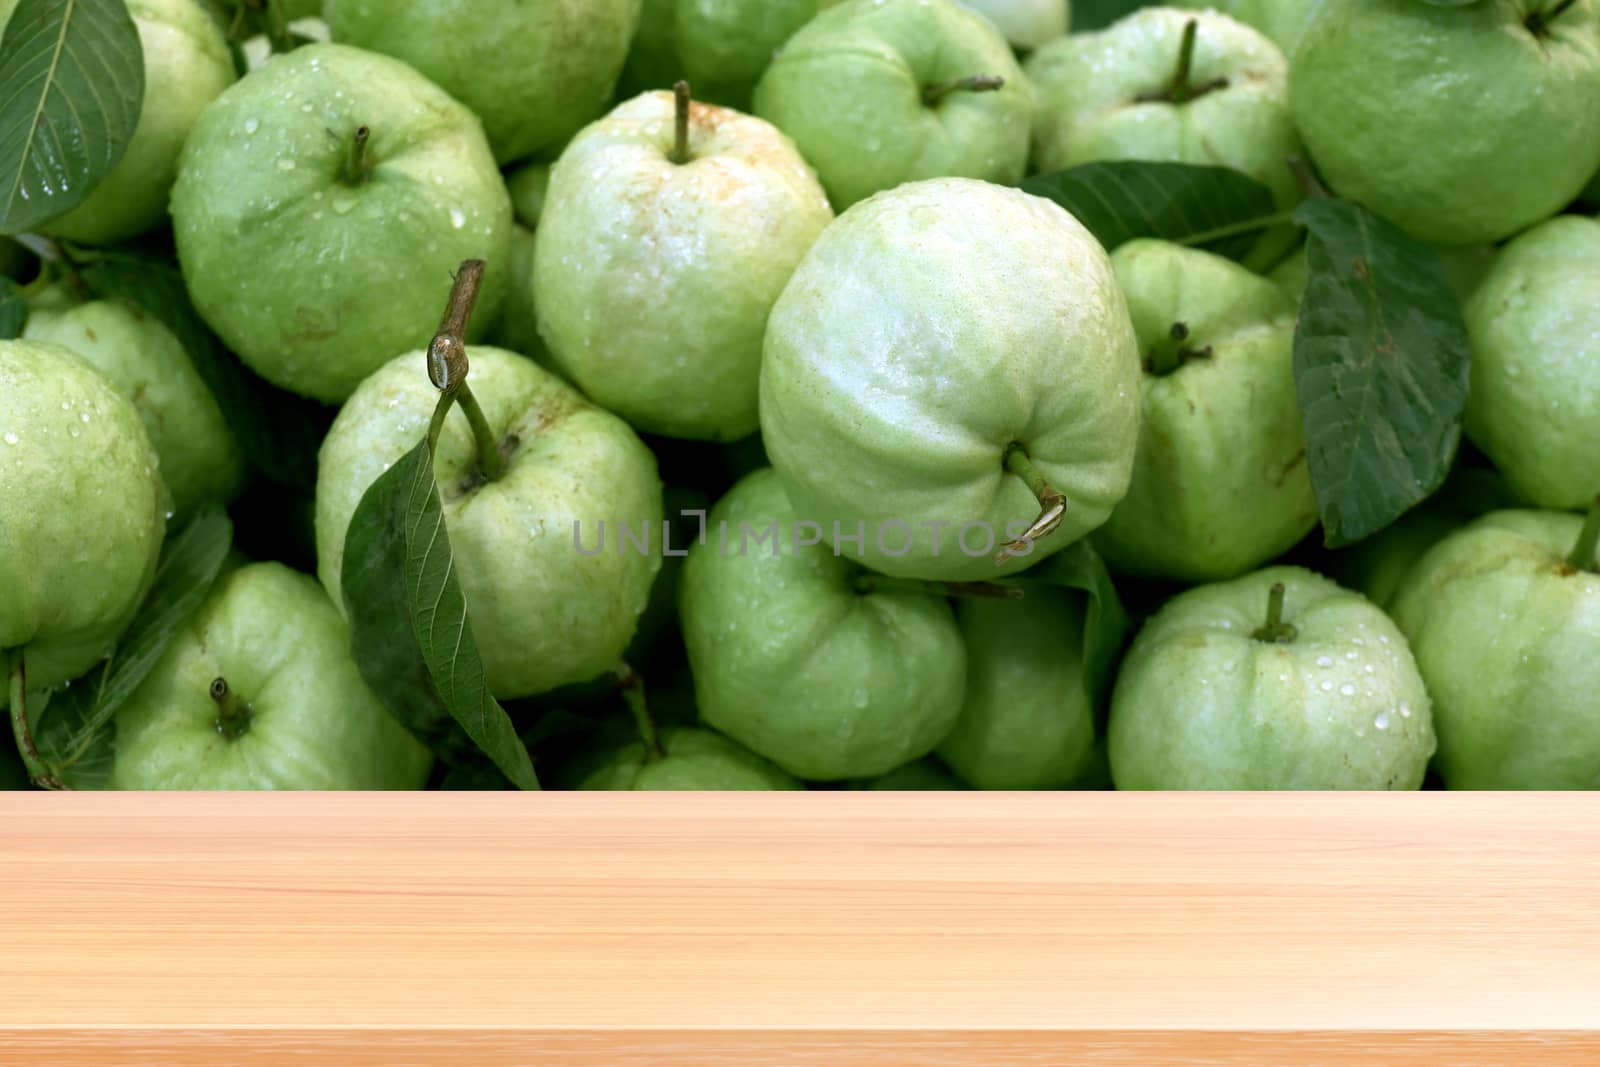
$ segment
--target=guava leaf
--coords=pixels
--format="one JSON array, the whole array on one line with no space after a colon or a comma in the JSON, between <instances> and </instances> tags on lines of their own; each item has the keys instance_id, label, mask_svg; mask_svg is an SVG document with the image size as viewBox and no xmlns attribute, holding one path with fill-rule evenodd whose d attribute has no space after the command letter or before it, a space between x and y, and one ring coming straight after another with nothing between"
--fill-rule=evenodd
<instances>
[{"instance_id":1,"label":"guava leaf","mask_svg":"<svg viewBox=\"0 0 1600 1067\"><path fill-rule=\"evenodd\" d=\"M1110 570L1087 538L1074 543L1018 577L1000 584L1039 585L1082 592L1087 597L1082 655L1084 666L1083 685L1095 714L1096 742L1089 764L1069 788L1077 791L1110 789L1112 785L1106 741L1106 729L1116 670L1133 624L1116 589Z\"/></svg>"},{"instance_id":2,"label":"guava leaf","mask_svg":"<svg viewBox=\"0 0 1600 1067\"><path fill-rule=\"evenodd\" d=\"M563 775L570 774L574 753L592 749L596 737L617 736L615 748L638 737L633 723L613 716L581 714L559 706L545 707L532 702L522 702L507 708L515 721L525 722L530 715L533 723L523 729L519 736L522 743L538 762L562 769ZM437 789L449 791L486 791L511 790L515 788L487 757L478 752L473 760L446 767L437 778Z\"/></svg>"},{"instance_id":3,"label":"guava leaf","mask_svg":"<svg viewBox=\"0 0 1600 1067\"><path fill-rule=\"evenodd\" d=\"M8 340L20 337L28 317L28 305L21 287L11 279L0 276L0 340Z\"/></svg>"},{"instance_id":4,"label":"guava leaf","mask_svg":"<svg viewBox=\"0 0 1600 1067\"><path fill-rule=\"evenodd\" d=\"M215 399L248 460L268 478L281 485L297 487L315 484L318 447L333 414L321 405L273 387L240 363L208 329L190 301L182 276L168 262L120 252L98 254L82 268L82 277L94 296L130 302L166 325L179 339Z\"/></svg>"},{"instance_id":5,"label":"guava leaf","mask_svg":"<svg viewBox=\"0 0 1600 1067\"><path fill-rule=\"evenodd\" d=\"M1087 597L1083 650L1085 690L1100 717L1108 706L1117 663L1131 627L1131 620L1121 601L1109 569L1089 540L1075 542L1019 576L1014 582L1024 587L1035 584L1080 591Z\"/></svg>"},{"instance_id":6,"label":"guava leaf","mask_svg":"<svg viewBox=\"0 0 1600 1067\"><path fill-rule=\"evenodd\" d=\"M1382 529L1441 486L1448 475L1459 443L1468 390L1469 344L1461 309L1436 252L1353 203L1321 198L1303 203L1294 218L1309 231L1307 246L1308 283L1301 306L1294 346L1294 373L1308 448L1308 460L1328 548L1354 543Z\"/></svg>"},{"instance_id":7,"label":"guava leaf","mask_svg":"<svg viewBox=\"0 0 1600 1067\"><path fill-rule=\"evenodd\" d=\"M218 575L232 543L232 523L219 507L206 507L164 544L153 584L134 619L105 664L52 696L42 707L30 702L30 719L35 725L36 744L47 766L76 789L100 788L109 770L111 726L114 715L148 675L182 625L206 597Z\"/></svg>"},{"instance_id":8,"label":"guava leaf","mask_svg":"<svg viewBox=\"0 0 1600 1067\"><path fill-rule=\"evenodd\" d=\"M143 51L137 29L123 0L19 0L0 38L0 220L0 233L14 234L38 227L79 205L120 160L134 132L142 106L145 82Z\"/></svg>"},{"instance_id":9,"label":"guava leaf","mask_svg":"<svg viewBox=\"0 0 1600 1067\"><path fill-rule=\"evenodd\" d=\"M1103 28L1142 7L1151 6L1152 0L1072 0L1072 28L1075 32Z\"/></svg>"},{"instance_id":10,"label":"guava leaf","mask_svg":"<svg viewBox=\"0 0 1600 1067\"><path fill-rule=\"evenodd\" d=\"M433 452L426 438L374 481L360 502L347 530L341 585L351 625L352 650L366 680L394 715L445 764L471 766L482 751L516 787L539 789L531 758L508 714L489 692L472 632L467 605L455 575L452 551L433 474Z\"/></svg>"},{"instance_id":11,"label":"guava leaf","mask_svg":"<svg viewBox=\"0 0 1600 1067\"><path fill-rule=\"evenodd\" d=\"M29 778L25 767L10 735L10 730L6 730L0 738L0 791L15 791L29 788Z\"/></svg>"},{"instance_id":12,"label":"guava leaf","mask_svg":"<svg viewBox=\"0 0 1600 1067\"><path fill-rule=\"evenodd\" d=\"M1112 161L1091 163L1023 180L1021 190L1053 201L1071 212L1109 251L1135 238L1156 238L1189 244L1235 258L1248 252L1276 217L1272 195L1265 185L1239 172L1221 167L1145 161Z\"/></svg>"}]
</instances>

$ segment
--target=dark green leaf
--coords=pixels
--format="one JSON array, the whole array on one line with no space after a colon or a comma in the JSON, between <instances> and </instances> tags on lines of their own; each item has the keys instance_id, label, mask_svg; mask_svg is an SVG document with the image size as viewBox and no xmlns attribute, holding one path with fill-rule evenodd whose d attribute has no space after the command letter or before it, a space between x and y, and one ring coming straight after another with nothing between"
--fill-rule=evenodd
<instances>
[{"instance_id":1,"label":"dark green leaf","mask_svg":"<svg viewBox=\"0 0 1600 1067\"><path fill-rule=\"evenodd\" d=\"M219 510L212 506L204 510L165 543L154 581L139 611L106 664L51 697L45 708L30 707L30 717L36 724L36 742L47 766L76 788L94 788L101 784L109 767L110 726L116 712L146 678L178 630L209 593L232 543L232 522Z\"/></svg>"},{"instance_id":2,"label":"dark green leaf","mask_svg":"<svg viewBox=\"0 0 1600 1067\"><path fill-rule=\"evenodd\" d=\"M122 157L137 124L144 94L143 50L137 30L123 0L19 0L0 39L0 182L0 233L20 233L53 219L79 205Z\"/></svg>"},{"instance_id":3,"label":"dark green leaf","mask_svg":"<svg viewBox=\"0 0 1600 1067\"><path fill-rule=\"evenodd\" d=\"M506 710L522 723L528 713L533 715L532 725L523 729L519 736L524 748L535 754L536 762L559 768L564 776L570 775L575 765L575 755L592 749L599 737L611 737L612 743L606 747L607 754L638 736L632 720L625 716L583 715L561 707L534 709L513 705ZM444 790L469 791L508 790L515 788L487 757L475 752L472 760L444 768L438 779L438 788Z\"/></svg>"},{"instance_id":4,"label":"dark green leaf","mask_svg":"<svg viewBox=\"0 0 1600 1067\"><path fill-rule=\"evenodd\" d=\"M1149 237L1190 244L1235 257L1248 253L1264 230L1277 219L1270 190L1254 179L1228 168L1165 162L1112 161L1086 164L1058 172L1030 177L1021 184L1023 191L1052 200L1068 210L1110 251L1131 239Z\"/></svg>"},{"instance_id":5,"label":"dark green leaf","mask_svg":"<svg viewBox=\"0 0 1600 1067\"><path fill-rule=\"evenodd\" d=\"M1142 7L1152 6L1151 0L1074 0L1072 7L1072 29L1076 32L1103 28Z\"/></svg>"},{"instance_id":6,"label":"dark green leaf","mask_svg":"<svg viewBox=\"0 0 1600 1067\"><path fill-rule=\"evenodd\" d=\"M1353 543L1385 527L1444 483L1456 452L1468 389L1469 347L1460 307L1437 253L1351 202L1321 199L1306 202L1296 211L1296 221L1308 228L1307 259L1309 277L1295 336L1294 370L1308 447L1309 464L1328 547Z\"/></svg>"},{"instance_id":7,"label":"dark green leaf","mask_svg":"<svg viewBox=\"0 0 1600 1067\"><path fill-rule=\"evenodd\" d=\"M28 317L28 305L21 287L9 278L0 277L0 340L7 340L20 337Z\"/></svg>"},{"instance_id":8,"label":"dark green leaf","mask_svg":"<svg viewBox=\"0 0 1600 1067\"><path fill-rule=\"evenodd\" d=\"M0 791L13 791L29 788L29 779L24 765L14 743L8 721L0 729Z\"/></svg>"},{"instance_id":9,"label":"dark green leaf","mask_svg":"<svg viewBox=\"0 0 1600 1067\"><path fill-rule=\"evenodd\" d=\"M490 760L483 760L444 766L436 788L443 791L496 791L511 790L515 788Z\"/></svg>"},{"instance_id":10,"label":"dark green leaf","mask_svg":"<svg viewBox=\"0 0 1600 1067\"><path fill-rule=\"evenodd\" d=\"M433 475L433 453L425 439L368 487L346 534L342 589L351 623L353 652L367 681L401 722L445 763L471 766L481 750L513 784L525 789L539 788L530 757L508 715L489 692L471 628L467 606L454 573L452 552Z\"/></svg>"},{"instance_id":11,"label":"dark green leaf","mask_svg":"<svg viewBox=\"0 0 1600 1067\"><path fill-rule=\"evenodd\" d=\"M139 307L168 326L184 346L201 377L210 388L242 449L259 471L278 484L305 487L315 483L317 452L332 412L318 404L272 387L227 352L194 310L179 272L164 261L122 253L96 255L82 270L83 279L97 297L124 300Z\"/></svg>"},{"instance_id":12,"label":"dark green leaf","mask_svg":"<svg viewBox=\"0 0 1600 1067\"><path fill-rule=\"evenodd\" d=\"M21 281L33 277L38 268L36 258L31 249L15 240L0 235L0 277ZM0 0L1 5L5 0Z\"/></svg>"},{"instance_id":13,"label":"dark green leaf","mask_svg":"<svg viewBox=\"0 0 1600 1067\"><path fill-rule=\"evenodd\" d=\"M1016 582L1021 585L1040 584L1083 592L1087 598L1083 654L1085 688L1098 714L1103 714L1108 705L1116 666L1131 625L1107 566L1086 538L1074 543L1023 574Z\"/></svg>"}]
</instances>

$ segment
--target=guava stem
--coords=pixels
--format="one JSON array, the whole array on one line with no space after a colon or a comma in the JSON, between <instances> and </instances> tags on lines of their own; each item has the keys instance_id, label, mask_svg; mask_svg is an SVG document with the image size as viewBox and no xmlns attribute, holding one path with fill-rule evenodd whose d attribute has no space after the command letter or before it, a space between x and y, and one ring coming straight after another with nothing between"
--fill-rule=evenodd
<instances>
[{"instance_id":1,"label":"guava stem","mask_svg":"<svg viewBox=\"0 0 1600 1067\"><path fill-rule=\"evenodd\" d=\"M499 441L469 386L463 381L457 392L457 400L471 427L477 447L481 473L488 481L494 481L504 473L506 462L499 446Z\"/></svg>"},{"instance_id":2,"label":"guava stem","mask_svg":"<svg viewBox=\"0 0 1600 1067\"><path fill-rule=\"evenodd\" d=\"M469 369L466 353L466 333L486 268L484 260L470 259L462 262L456 274L439 327L427 350L427 362L430 379L437 389L449 393L465 383Z\"/></svg>"},{"instance_id":3,"label":"guava stem","mask_svg":"<svg viewBox=\"0 0 1600 1067\"><path fill-rule=\"evenodd\" d=\"M1553 21L1574 4L1577 0L1561 0L1555 6L1546 10L1533 12L1525 20L1525 26L1532 33L1536 35L1542 35Z\"/></svg>"},{"instance_id":4,"label":"guava stem","mask_svg":"<svg viewBox=\"0 0 1600 1067\"><path fill-rule=\"evenodd\" d=\"M643 678L627 662L620 662L614 670L623 698L633 716L638 733L645 749L647 763L664 758L656 726L648 708Z\"/></svg>"},{"instance_id":5,"label":"guava stem","mask_svg":"<svg viewBox=\"0 0 1600 1067\"><path fill-rule=\"evenodd\" d=\"M1196 19L1191 19L1186 22L1181 39L1178 62L1170 88L1173 103L1181 103L1188 99L1189 81L1197 39L1198 23Z\"/></svg>"},{"instance_id":6,"label":"guava stem","mask_svg":"<svg viewBox=\"0 0 1600 1067\"><path fill-rule=\"evenodd\" d=\"M1165 376L1178 370L1192 360L1212 358L1213 348L1194 349L1185 343L1190 338L1190 331L1184 322L1174 322L1170 330L1168 339L1152 349L1146 360L1145 369L1154 376Z\"/></svg>"},{"instance_id":7,"label":"guava stem","mask_svg":"<svg viewBox=\"0 0 1600 1067\"><path fill-rule=\"evenodd\" d=\"M1198 84L1190 84L1198 30L1198 20L1190 19L1184 27L1177 64L1173 77L1166 87L1137 94L1135 102L1164 102L1180 105L1198 98L1216 90L1228 88L1229 79L1219 76Z\"/></svg>"},{"instance_id":8,"label":"guava stem","mask_svg":"<svg viewBox=\"0 0 1600 1067\"><path fill-rule=\"evenodd\" d=\"M1066 496L1053 488L1034 465L1024 446L1014 442L1007 448L1004 459L1004 466L1007 471L1021 478L1040 503L1041 513L1021 538L1003 544L995 559L996 565L1002 565L1015 556L1025 555L1031 551L1032 544L1054 532L1062 522L1066 508Z\"/></svg>"},{"instance_id":9,"label":"guava stem","mask_svg":"<svg viewBox=\"0 0 1600 1067\"><path fill-rule=\"evenodd\" d=\"M998 90L1004 86L1006 80L1001 76L985 74L977 74L945 80L927 85L922 89L922 99L925 106L932 107L937 106L950 92L986 92Z\"/></svg>"},{"instance_id":10,"label":"guava stem","mask_svg":"<svg viewBox=\"0 0 1600 1067\"><path fill-rule=\"evenodd\" d=\"M457 272L439 328L429 345L426 356L430 381L445 395L436 407L429 431L430 446L436 442L451 400L458 401L470 425L477 446L480 473L491 482L504 473L505 461L498 440L467 382L470 369L466 348L466 333L486 268L484 260L470 259L463 262Z\"/></svg>"},{"instance_id":11,"label":"guava stem","mask_svg":"<svg viewBox=\"0 0 1600 1067\"><path fill-rule=\"evenodd\" d=\"M949 582L900 578L864 572L855 578L854 585L857 592L865 594L884 592L912 592L941 597L960 597L978 599L1024 599L1025 591L1019 587L1007 586L984 582Z\"/></svg>"},{"instance_id":12,"label":"guava stem","mask_svg":"<svg viewBox=\"0 0 1600 1067\"><path fill-rule=\"evenodd\" d=\"M674 164L683 165L691 161L689 141L689 124L692 100L690 84L686 81L680 80L674 84L675 108L675 135L674 148L670 158Z\"/></svg>"},{"instance_id":13,"label":"guava stem","mask_svg":"<svg viewBox=\"0 0 1600 1067\"><path fill-rule=\"evenodd\" d=\"M247 732L253 713L251 707L232 690L224 677L219 676L214 679L209 688L209 695L218 708L217 732L229 740L236 739Z\"/></svg>"},{"instance_id":14,"label":"guava stem","mask_svg":"<svg viewBox=\"0 0 1600 1067\"><path fill-rule=\"evenodd\" d=\"M9 706L15 743L33 784L43 789L64 790L69 788L47 766L39 752L33 737L27 711L25 653L18 649L9 670Z\"/></svg>"},{"instance_id":15,"label":"guava stem","mask_svg":"<svg viewBox=\"0 0 1600 1067\"><path fill-rule=\"evenodd\" d=\"M1323 185L1308 160L1303 156L1293 155L1286 158L1286 164L1295 178L1305 199L1330 199L1331 195L1327 188ZM1292 219L1292 211L1288 213Z\"/></svg>"},{"instance_id":16,"label":"guava stem","mask_svg":"<svg viewBox=\"0 0 1600 1067\"><path fill-rule=\"evenodd\" d=\"M1280 582L1275 584L1270 588L1266 621L1264 626L1256 630L1252 636L1255 640L1272 643L1286 643L1294 640L1297 636L1297 628L1283 620L1286 592L1284 584Z\"/></svg>"},{"instance_id":17,"label":"guava stem","mask_svg":"<svg viewBox=\"0 0 1600 1067\"><path fill-rule=\"evenodd\" d=\"M1597 496L1591 506L1578 540L1567 562L1576 569L1600 573L1600 555L1596 555L1600 547L1600 495Z\"/></svg>"},{"instance_id":18,"label":"guava stem","mask_svg":"<svg viewBox=\"0 0 1600 1067\"><path fill-rule=\"evenodd\" d=\"M363 124L353 131L339 176L340 181L349 186L359 186L365 183L371 175L372 161L368 153L371 132L369 127Z\"/></svg>"}]
</instances>

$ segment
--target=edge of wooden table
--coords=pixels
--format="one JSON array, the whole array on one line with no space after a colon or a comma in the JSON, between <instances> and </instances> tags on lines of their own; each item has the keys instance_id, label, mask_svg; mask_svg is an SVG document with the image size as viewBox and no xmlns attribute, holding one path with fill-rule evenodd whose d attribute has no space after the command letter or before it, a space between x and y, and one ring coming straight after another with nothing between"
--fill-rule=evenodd
<instances>
[{"instance_id":1,"label":"edge of wooden table","mask_svg":"<svg viewBox=\"0 0 1600 1067\"><path fill-rule=\"evenodd\" d=\"M0 1064L27 1063L261 1063L405 1063L784 1064L870 1057L875 1064L1144 1063L1600 1063L1600 796L1579 794L541 794L0 795Z\"/></svg>"}]
</instances>

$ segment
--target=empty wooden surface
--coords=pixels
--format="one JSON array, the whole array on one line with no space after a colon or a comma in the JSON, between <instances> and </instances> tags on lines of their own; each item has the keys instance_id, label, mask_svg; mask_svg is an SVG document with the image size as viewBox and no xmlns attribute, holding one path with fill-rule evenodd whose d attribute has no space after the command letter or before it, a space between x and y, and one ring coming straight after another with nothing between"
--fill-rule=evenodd
<instances>
[{"instance_id":1,"label":"empty wooden surface","mask_svg":"<svg viewBox=\"0 0 1600 1067\"><path fill-rule=\"evenodd\" d=\"M1600 1063L1600 795L1052 795L811 793L760 795L494 794L298 795L0 795L0 1064L154 1063L507 1064L873 1064L1186 1063Z\"/></svg>"}]
</instances>

